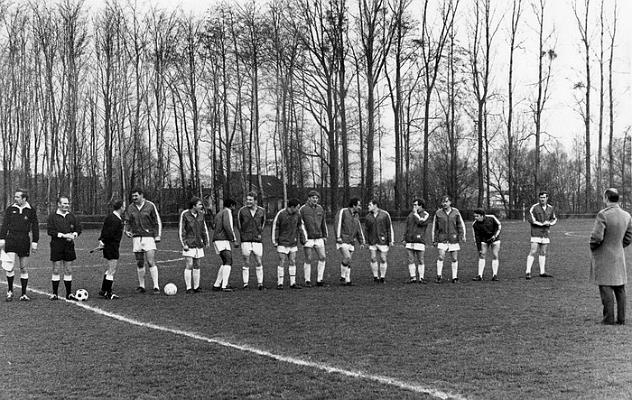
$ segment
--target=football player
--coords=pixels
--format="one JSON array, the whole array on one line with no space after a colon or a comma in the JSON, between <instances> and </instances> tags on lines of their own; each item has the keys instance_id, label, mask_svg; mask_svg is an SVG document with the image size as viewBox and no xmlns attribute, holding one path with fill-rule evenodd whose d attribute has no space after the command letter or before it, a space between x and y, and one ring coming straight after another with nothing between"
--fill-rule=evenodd
<instances>
[{"instance_id":1,"label":"football player","mask_svg":"<svg viewBox=\"0 0 632 400\"><path fill-rule=\"evenodd\" d=\"M453 284L458 282L458 253L460 249L460 242L466 243L466 231L464 222L459 210L451 206L451 199L448 195L441 197L441 207L436 212L433 220L432 241L438 250L437 271L436 283L441 283L443 265L446 253L450 253L451 257L452 279Z\"/></svg>"},{"instance_id":2,"label":"football player","mask_svg":"<svg viewBox=\"0 0 632 400\"><path fill-rule=\"evenodd\" d=\"M63 277L67 300L76 300L72 290L72 263L76 258L74 242L77 237L81 234L81 226L74 214L70 212L70 203L68 197L62 196L57 199L57 208L56 212L49 215L47 223L47 234L51 236L50 249L50 260L52 263L52 286L53 292L49 300L58 300L58 289L61 276L60 272L63 273Z\"/></svg>"},{"instance_id":3,"label":"football player","mask_svg":"<svg viewBox=\"0 0 632 400\"><path fill-rule=\"evenodd\" d=\"M380 209L378 201L374 200L369 200L368 207L369 212L365 221L365 225L370 254L370 264L373 277L375 283L384 283L388 266L387 257L389 249L394 243L394 236L391 218L388 212Z\"/></svg>"},{"instance_id":4,"label":"football player","mask_svg":"<svg viewBox=\"0 0 632 400\"><path fill-rule=\"evenodd\" d=\"M203 201L197 197L192 197L189 203L189 208L181 213L179 225L179 236L183 251L182 252L185 262L184 278L187 294L196 293L200 291L200 261L204 256L204 248L210 244L208 231L204 217L205 213Z\"/></svg>"},{"instance_id":5,"label":"football player","mask_svg":"<svg viewBox=\"0 0 632 400\"><path fill-rule=\"evenodd\" d=\"M105 218L99 239L99 248L103 250L103 256L106 260L108 265L102 283L101 289L98 295L110 300L119 298L119 296L113 293L112 289L114 277L117 267L119 256L119 250L123 232L123 223L122 219L125 208L124 204L122 200L115 200L112 205L113 211Z\"/></svg>"},{"instance_id":6,"label":"football player","mask_svg":"<svg viewBox=\"0 0 632 400\"><path fill-rule=\"evenodd\" d=\"M279 256L279 264L277 268L277 289L282 290L284 282L284 275L286 264L288 268L290 285L290 289L302 289L302 287L296 284L296 258L298 247L299 235L301 235L301 221L299 211L300 202L296 199L290 199L286 208L279 211L274 218L272 225L272 242Z\"/></svg>"},{"instance_id":7,"label":"football player","mask_svg":"<svg viewBox=\"0 0 632 400\"><path fill-rule=\"evenodd\" d=\"M323 281L326 262L326 258L325 245L327 240L328 232L326 224L324 209L318 204L320 195L317 191L313 190L308 193L308 201L299 209L302 225L303 237L304 241L303 245L305 257L304 268L305 287L311 287L311 263L314 250L316 251L318 258L317 280L315 285L320 286L324 285Z\"/></svg>"},{"instance_id":8,"label":"football player","mask_svg":"<svg viewBox=\"0 0 632 400\"><path fill-rule=\"evenodd\" d=\"M222 263L218 271L218 274L212 290L217 291L232 292L233 290L228 284L229 279L232 266L232 255L231 242L235 247L239 247L234 230L233 218L232 213L235 209L236 205L235 201L227 198L224 202L224 207L220 212L216 214L214 222L213 242L216 253L220 256Z\"/></svg>"},{"instance_id":9,"label":"football player","mask_svg":"<svg viewBox=\"0 0 632 400\"><path fill-rule=\"evenodd\" d=\"M553 276L548 274L545 269L547 249L550 242L549 233L550 227L556 224L557 220L553 206L548 204L549 197L547 192L543 191L539 193L539 202L530 207L527 217L531 227L531 245L529 254L527 258L525 279L531 279L531 269L536 255L539 254L539 259L540 277L549 278Z\"/></svg>"},{"instance_id":10,"label":"football player","mask_svg":"<svg viewBox=\"0 0 632 400\"><path fill-rule=\"evenodd\" d=\"M472 279L475 281L482 281L488 249L491 249L492 257L491 265L492 267L492 281L498 281L498 276L500 241L499 237L501 230L501 222L493 215L486 215L484 209L475 209L474 214L473 231L475 240L479 254L478 265L478 275Z\"/></svg>"},{"instance_id":11,"label":"football player","mask_svg":"<svg viewBox=\"0 0 632 400\"><path fill-rule=\"evenodd\" d=\"M256 263L256 276L259 291L264 289L263 281L264 277L264 273L262 261L263 253L262 235L265 224L265 210L257 205L257 194L254 192L249 192L246 197L246 204L238 212L238 227L240 234L241 250L243 258L242 276L243 280L243 289L248 288L249 276L249 266L252 255Z\"/></svg>"},{"instance_id":12,"label":"football player","mask_svg":"<svg viewBox=\"0 0 632 400\"><path fill-rule=\"evenodd\" d=\"M429 218L429 214L425 209L425 203L420 199L414 199L412 205L412 211L407 217L403 241L407 250L409 275L410 276L409 283L413 283L417 282L417 275L419 283L426 283L425 276L425 266L424 262L425 242L425 236Z\"/></svg>"},{"instance_id":13,"label":"football player","mask_svg":"<svg viewBox=\"0 0 632 400\"><path fill-rule=\"evenodd\" d=\"M362 230L359 218L359 212L361 209L361 201L357 198L352 198L349 203L347 208L343 208L336 214L335 223L336 245L342 257L341 266L341 274L340 281L345 285L352 286L351 277L351 261L354 250L354 243L357 239L361 246L364 246L365 240Z\"/></svg>"}]
</instances>

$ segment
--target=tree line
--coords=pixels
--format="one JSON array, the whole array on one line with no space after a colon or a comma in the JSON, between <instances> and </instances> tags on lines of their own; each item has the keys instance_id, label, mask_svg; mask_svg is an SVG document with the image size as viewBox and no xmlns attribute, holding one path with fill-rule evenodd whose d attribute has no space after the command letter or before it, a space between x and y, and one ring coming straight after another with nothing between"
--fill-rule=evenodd
<instances>
[{"instance_id":1,"label":"tree line","mask_svg":"<svg viewBox=\"0 0 632 400\"><path fill-rule=\"evenodd\" d=\"M330 211L346 203L355 192L365 201L377 197L387 208L405 211L418 196L433 204L440 195L449 194L457 207L497 207L514 216L534 200L538 190L549 190L553 202L566 213L591 213L599 204L594 194L615 185L631 195L631 131L617 120L617 1L575 0L570 7L585 64L566 100L584 123L584 133L566 132L576 138L569 150L544 126L556 78L556 29L546 0L323 0L222 1L197 14L159 8L141 9L132 2L112 0L95 10L78 0L30 2L0 0L0 118L3 206L10 202L16 187L30 188L43 208L53 209L57 195L67 194L80 214L104 213L110 200L124 197L132 187L141 186L159 206L163 204L163 188L178 188L181 200L193 195L204 196L214 210L237 191L228 179L235 170L241 175L242 194L251 188L253 176L274 175L283 180L283 199L306 188L325 188L323 202ZM526 70L535 77L530 83L516 78Z\"/></svg>"}]
</instances>

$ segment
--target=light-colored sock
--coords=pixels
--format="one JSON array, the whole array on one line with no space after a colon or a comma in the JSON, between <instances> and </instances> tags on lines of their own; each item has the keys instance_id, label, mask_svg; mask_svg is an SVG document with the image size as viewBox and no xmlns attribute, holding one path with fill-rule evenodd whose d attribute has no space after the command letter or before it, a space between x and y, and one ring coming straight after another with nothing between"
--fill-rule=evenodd
<instances>
[{"instance_id":1,"label":"light-colored sock","mask_svg":"<svg viewBox=\"0 0 632 400\"><path fill-rule=\"evenodd\" d=\"M224 265L221 265L218 271L216 280L214 284L214 287L220 287L222 283L223 277L223 271L225 267Z\"/></svg>"},{"instance_id":2,"label":"light-colored sock","mask_svg":"<svg viewBox=\"0 0 632 400\"><path fill-rule=\"evenodd\" d=\"M139 283L139 287L145 288L145 280L146 268L144 267L140 268L137 268L137 274Z\"/></svg>"},{"instance_id":3,"label":"light-colored sock","mask_svg":"<svg viewBox=\"0 0 632 400\"><path fill-rule=\"evenodd\" d=\"M200 285L201 271L199 268L198 269L194 269L192 270L193 286L194 289L198 289Z\"/></svg>"},{"instance_id":4,"label":"light-colored sock","mask_svg":"<svg viewBox=\"0 0 632 400\"><path fill-rule=\"evenodd\" d=\"M283 285L284 279L284 268L280 266L278 266L277 269L277 285Z\"/></svg>"},{"instance_id":5,"label":"light-colored sock","mask_svg":"<svg viewBox=\"0 0 632 400\"><path fill-rule=\"evenodd\" d=\"M374 278L376 278L379 276L378 273L378 263L376 262L370 262L370 265L372 273Z\"/></svg>"},{"instance_id":6,"label":"light-colored sock","mask_svg":"<svg viewBox=\"0 0 632 400\"><path fill-rule=\"evenodd\" d=\"M544 274L546 271L545 267L546 261L546 256L539 255L539 260L540 274Z\"/></svg>"},{"instance_id":7,"label":"light-colored sock","mask_svg":"<svg viewBox=\"0 0 632 400\"><path fill-rule=\"evenodd\" d=\"M527 257L526 268L526 274L531 273L532 266L534 261L534 257L530 255Z\"/></svg>"},{"instance_id":8,"label":"light-colored sock","mask_svg":"<svg viewBox=\"0 0 632 400\"><path fill-rule=\"evenodd\" d=\"M242 267L242 278L244 286L247 285L248 285L249 279L249 267Z\"/></svg>"},{"instance_id":9,"label":"light-colored sock","mask_svg":"<svg viewBox=\"0 0 632 400\"><path fill-rule=\"evenodd\" d=\"M452 278L454 279L458 278L458 261L456 262L452 262L451 264L452 274Z\"/></svg>"},{"instance_id":10,"label":"light-colored sock","mask_svg":"<svg viewBox=\"0 0 632 400\"><path fill-rule=\"evenodd\" d=\"M383 280L385 277L388 266L388 263L386 262L379 264L380 272L380 276Z\"/></svg>"},{"instance_id":11,"label":"light-colored sock","mask_svg":"<svg viewBox=\"0 0 632 400\"><path fill-rule=\"evenodd\" d=\"M346 282L348 283L351 282L351 269L348 265L348 267L346 267L345 283Z\"/></svg>"},{"instance_id":12,"label":"light-colored sock","mask_svg":"<svg viewBox=\"0 0 632 400\"><path fill-rule=\"evenodd\" d=\"M419 263L417 267L420 280L425 278L425 264L423 263Z\"/></svg>"},{"instance_id":13,"label":"light-colored sock","mask_svg":"<svg viewBox=\"0 0 632 400\"><path fill-rule=\"evenodd\" d=\"M188 269L185 269L184 272L184 278L187 291L188 290L192 288L192 271Z\"/></svg>"},{"instance_id":14,"label":"light-colored sock","mask_svg":"<svg viewBox=\"0 0 632 400\"><path fill-rule=\"evenodd\" d=\"M411 264L408 264L409 275L411 279L415 279L416 275L416 267L414 263L409 263Z\"/></svg>"},{"instance_id":15,"label":"light-colored sock","mask_svg":"<svg viewBox=\"0 0 632 400\"><path fill-rule=\"evenodd\" d=\"M222 273L222 287L223 289L227 287L231 271L231 265L225 265L223 270Z\"/></svg>"},{"instance_id":16,"label":"light-colored sock","mask_svg":"<svg viewBox=\"0 0 632 400\"><path fill-rule=\"evenodd\" d=\"M478 276L480 276L482 277L484 272L485 264L486 263L485 259L480 259L479 257L478 264Z\"/></svg>"},{"instance_id":17,"label":"light-colored sock","mask_svg":"<svg viewBox=\"0 0 632 400\"><path fill-rule=\"evenodd\" d=\"M295 285L296 283L296 265L289 265L288 270L290 277L290 285Z\"/></svg>"},{"instance_id":18,"label":"light-colored sock","mask_svg":"<svg viewBox=\"0 0 632 400\"><path fill-rule=\"evenodd\" d=\"M304 263L304 276L305 282L311 282L311 263Z\"/></svg>"},{"instance_id":19,"label":"light-colored sock","mask_svg":"<svg viewBox=\"0 0 632 400\"><path fill-rule=\"evenodd\" d=\"M492 268L493 275L496 276L498 273L499 264L499 260L495 259L497 260L492 260L491 264Z\"/></svg>"},{"instance_id":20,"label":"light-colored sock","mask_svg":"<svg viewBox=\"0 0 632 400\"><path fill-rule=\"evenodd\" d=\"M443 265L443 261L441 260L437 260L436 264L437 272L437 276L442 276Z\"/></svg>"},{"instance_id":21,"label":"light-colored sock","mask_svg":"<svg viewBox=\"0 0 632 400\"><path fill-rule=\"evenodd\" d=\"M154 289L155 288L159 288L158 275L158 270L157 266L154 266L149 268L150 273L152 280Z\"/></svg>"},{"instance_id":22,"label":"light-colored sock","mask_svg":"<svg viewBox=\"0 0 632 400\"><path fill-rule=\"evenodd\" d=\"M264 276L264 272L263 267L262 265L258 265L256 268L256 273L257 281L258 285L259 285L263 284Z\"/></svg>"},{"instance_id":23,"label":"light-colored sock","mask_svg":"<svg viewBox=\"0 0 632 400\"><path fill-rule=\"evenodd\" d=\"M340 269L341 273L341 277L344 278L346 277L346 269L347 267L343 264L341 262Z\"/></svg>"},{"instance_id":24,"label":"light-colored sock","mask_svg":"<svg viewBox=\"0 0 632 400\"><path fill-rule=\"evenodd\" d=\"M317 267L317 282L322 282L324 278L324 274L326 262L324 261L320 261L319 259Z\"/></svg>"},{"instance_id":25,"label":"light-colored sock","mask_svg":"<svg viewBox=\"0 0 632 400\"><path fill-rule=\"evenodd\" d=\"M29 277L29 276L28 272L21 272L20 275L20 279L28 279Z\"/></svg>"},{"instance_id":26,"label":"light-colored sock","mask_svg":"<svg viewBox=\"0 0 632 400\"><path fill-rule=\"evenodd\" d=\"M109 281L113 281L114 280L114 276L115 275L111 274L106 273L105 275L105 279Z\"/></svg>"}]
</instances>

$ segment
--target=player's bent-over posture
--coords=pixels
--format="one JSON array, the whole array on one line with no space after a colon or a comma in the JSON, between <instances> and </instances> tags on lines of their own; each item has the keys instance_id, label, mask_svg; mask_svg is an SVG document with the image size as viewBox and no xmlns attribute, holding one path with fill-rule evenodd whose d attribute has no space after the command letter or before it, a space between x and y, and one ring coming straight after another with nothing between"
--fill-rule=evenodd
<instances>
[{"instance_id":1,"label":"player's bent-over posture","mask_svg":"<svg viewBox=\"0 0 632 400\"><path fill-rule=\"evenodd\" d=\"M385 278L388 266L387 258L389 247L393 245L394 236L391 218L388 212L379 208L379 204L377 200L369 200L368 207L369 212L365 221L366 234L370 252L370 265L373 276L374 283L385 283Z\"/></svg>"},{"instance_id":2,"label":"player's bent-over posture","mask_svg":"<svg viewBox=\"0 0 632 400\"><path fill-rule=\"evenodd\" d=\"M196 293L200 291L200 281L201 277L200 268L200 260L205 256L204 251L204 247L209 247L209 235L206 223L204 218L205 212L203 203L201 199L193 196L189 202L189 208L180 214L179 229L179 236L182 247L182 254L185 260L185 264L184 277L186 289L186 294Z\"/></svg>"},{"instance_id":3,"label":"player's bent-over posture","mask_svg":"<svg viewBox=\"0 0 632 400\"><path fill-rule=\"evenodd\" d=\"M103 249L103 256L107 262L107 269L104 275L99 295L108 300L118 299L120 297L113 292L113 286L114 276L116 272L120 254L119 250L123 232L123 223L122 219L125 208L124 204L122 200L117 200L112 203L113 211L108 215L104 221L100 235L98 239L99 243L99 248Z\"/></svg>"},{"instance_id":4,"label":"player's bent-over posture","mask_svg":"<svg viewBox=\"0 0 632 400\"><path fill-rule=\"evenodd\" d=\"M257 205L257 194L254 192L249 192L246 196L246 204L238 212L238 228L240 235L241 250L243 259L242 276L244 288L248 288L250 265L251 258L254 257L256 265L255 268L258 287L259 290L264 289L264 272L262 260L263 254L262 234L265 224L265 210Z\"/></svg>"},{"instance_id":5,"label":"player's bent-over posture","mask_svg":"<svg viewBox=\"0 0 632 400\"><path fill-rule=\"evenodd\" d=\"M357 240L361 246L365 246L365 240L361 225L359 218L359 213L361 209L361 201L357 198L352 198L349 202L348 207L340 209L337 214L334 222L336 238L336 246L342 256L341 267L341 275L340 279L341 283L348 286L352 286L351 277L351 261L354 250L354 243Z\"/></svg>"},{"instance_id":6,"label":"player's bent-over posture","mask_svg":"<svg viewBox=\"0 0 632 400\"><path fill-rule=\"evenodd\" d=\"M28 301L30 300L27 294L29 257L32 251L34 254L37 250L37 243L39 239L39 228L36 210L32 208L28 201L28 193L24 190L17 190L14 195L14 203L6 209L3 223L0 229L0 249L4 250L6 254L7 260L3 260L2 264L5 271L8 287L6 298L7 303L13 300L14 265L17 261L20 270L21 292L20 301Z\"/></svg>"},{"instance_id":7,"label":"player's bent-over posture","mask_svg":"<svg viewBox=\"0 0 632 400\"><path fill-rule=\"evenodd\" d=\"M424 261L425 245L425 240L426 230L428 225L429 215L425 208L425 203L420 199L414 199L412 205L413 205L411 213L407 216L406 223L406 227L403 240L407 251L409 275L409 283L413 283L417 282L425 284L427 282L425 278L425 265Z\"/></svg>"},{"instance_id":8,"label":"player's bent-over posture","mask_svg":"<svg viewBox=\"0 0 632 400\"><path fill-rule=\"evenodd\" d=\"M54 300L58 300L58 290L62 272L66 294L66 299L71 300L76 300L72 290L72 263L76 258L74 241L81 233L81 226L74 214L69 211L70 207L69 199L64 196L60 196L57 202L57 209L55 213L49 215L47 223L47 234L51 236L50 249L50 260L52 263L52 288L53 292L49 299Z\"/></svg>"},{"instance_id":9,"label":"player's bent-over posture","mask_svg":"<svg viewBox=\"0 0 632 400\"><path fill-rule=\"evenodd\" d=\"M473 231L475 240L479 254L478 265L478 275L472 279L475 281L482 281L488 250L490 248L492 255L492 259L491 263L492 269L492 281L498 281L499 253L501 243L499 238L501 230L501 222L493 215L486 215L484 210L478 208L474 213Z\"/></svg>"},{"instance_id":10,"label":"player's bent-over posture","mask_svg":"<svg viewBox=\"0 0 632 400\"><path fill-rule=\"evenodd\" d=\"M525 276L527 280L531 279L531 269L535 259L535 256L539 254L539 259L540 277L549 278L553 276L549 274L545 270L547 252L550 241L549 235L550 227L556 224L557 220L553 206L548 204L548 193L544 191L539 193L539 202L530 207L527 217L531 227L531 245L529 254L527 258L526 267L526 272Z\"/></svg>"},{"instance_id":11,"label":"player's bent-over posture","mask_svg":"<svg viewBox=\"0 0 632 400\"><path fill-rule=\"evenodd\" d=\"M448 195L441 198L441 208L436 211L433 222L432 241L437 247L438 251L436 283L441 283L442 279L442 270L446 252L451 254L452 283L458 283L458 253L460 249L460 242L466 243L466 231L463 219L458 209L451 207L451 199Z\"/></svg>"},{"instance_id":12,"label":"player's bent-over posture","mask_svg":"<svg viewBox=\"0 0 632 400\"><path fill-rule=\"evenodd\" d=\"M145 260L147 262L153 284L153 294L159 294L160 290L158 278L158 269L155 259L156 247L156 243L160 242L162 231L162 222L156 207L154 203L144 198L144 192L139 188L134 188L131 192L132 204L127 208L125 216L125 232L128 237L132 238L133 242L133 250L137 264L137 273L139 284L136 291L140 293L145 293L145 277L146 273L145 264Z\"/></svg>"},{"instance_id":13,"label":"player's bent-over posture","mask_svg":"<svg viewBox=\"0 0 632 400\"><path fill-rule=\"evenodd\" d=\"M236 206L236 201L227 198L224 202L224 208L216 214L214 221L214 230L212 239L216 254L220 256L222 263L218 271L217 277L213 289L215 291L233 292L233 290L228 284L233 262L231 244L232 242L237 248L239 245L235 233L232 213Z\"/></svg>"},{"instance_id":14,"label":"player's bent-over posture","mask_svg":"<svg viewBox=\"0 0 632 400\"><path fill-rule=\"evenodd\" d=\"M277 268L277 289L282 290L284 286L284 275L286 264L288 269L290 285L290 289L302 289L302 287L296 284L296 257L298 249L297 245L301 234L301 221L299 211L300 202L296 199L290 199L286 208L279 211L274 218L272 226L272 241L276 249L279 256L279 264Z\"/></svg>"},{"instance_id":15,"label":"player's bent-over posture","mask_svg":"<svg viewBox=\"0 0 632 400\"><path fill-rule=\"evenodd\" d=\"M326 258L325 245L327 240L328 232L326 224L324 209L318 203L320 195L317 191L313 190L308 193L308 200L306 204L301 207L299 211L301 217L304 242L303 245L305 255L304 268L305 287L311 287L311 266L313 251L316 250L318 257L317 278L316 285L321 286L325 285L323 281L326 262Z\"/></svg>"}]
</instances>

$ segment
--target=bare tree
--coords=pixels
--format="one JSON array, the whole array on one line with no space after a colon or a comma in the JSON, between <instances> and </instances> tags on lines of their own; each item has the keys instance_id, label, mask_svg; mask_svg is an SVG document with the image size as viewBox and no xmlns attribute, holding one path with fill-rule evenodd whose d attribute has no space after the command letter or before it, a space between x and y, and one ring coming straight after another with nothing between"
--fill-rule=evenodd
<instances>
[{"instance_id":1,"label":"bare tree","mask_svg":"<svg viewBox=\"0 0 632 400\"><path fill-rule=\"evenodd\" d=\"M609 37L610 41L609 46L608 77L608 96L609 118L608 164L609 176L609 186L614 187L614 152L613 148L614 132L614 110L613 87L613 71L614 55L615 41L617 29L618 17L618 2L615 0L614 2L612 15L611 28L609 32Z\"/></svg>"},{"instance_id":2,"label":"bare tree","mask_svg":"<svg viewBox=\"0 0 632 400\"><path fill-rule=\"evenodd\" d=\"M512 208L515 208L514 177L515 164L514 155L515 140L513 131L514 103L514 59L515 51L519 44L517 40L518 30L522 13L522 0L513 0L510 28L510 47L508 71L508 97L507 121L506 125L507 133L507 184L509 201ZM502 197L504 201L504 196L500 196Z\"/></svg>"}]
</instances>

